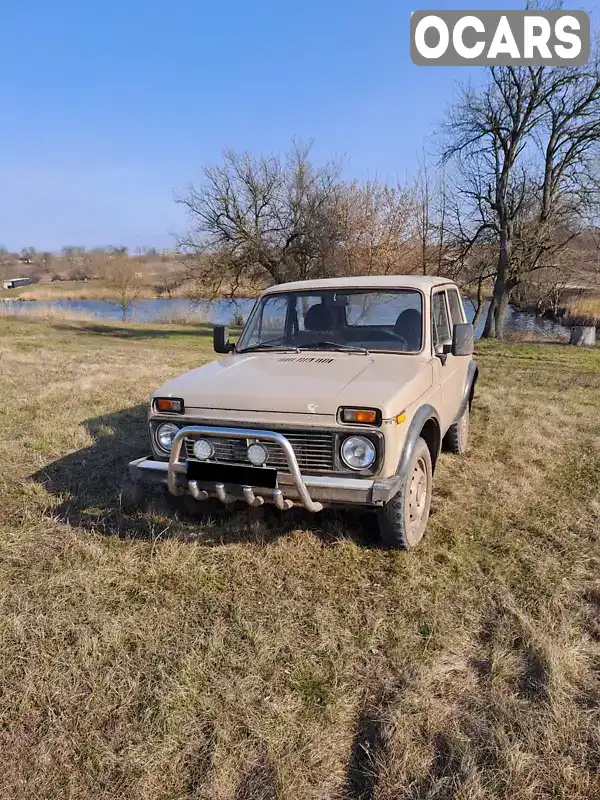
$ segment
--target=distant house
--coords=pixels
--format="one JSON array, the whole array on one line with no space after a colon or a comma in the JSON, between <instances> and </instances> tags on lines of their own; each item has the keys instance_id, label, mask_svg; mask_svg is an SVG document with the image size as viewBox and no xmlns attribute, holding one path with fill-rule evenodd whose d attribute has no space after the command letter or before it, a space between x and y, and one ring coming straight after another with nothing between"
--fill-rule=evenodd
<instances>
[{"instance_id":1,"label":"distant house","mask_svg":"<svg viewBox=\"0 0 600 800\"><path fill-rule=\"evenodd\" d=\"M20 277L3 281L3 290L11 289L30 284L30 279L26 277Z\"/></svg>"}]
</instances>

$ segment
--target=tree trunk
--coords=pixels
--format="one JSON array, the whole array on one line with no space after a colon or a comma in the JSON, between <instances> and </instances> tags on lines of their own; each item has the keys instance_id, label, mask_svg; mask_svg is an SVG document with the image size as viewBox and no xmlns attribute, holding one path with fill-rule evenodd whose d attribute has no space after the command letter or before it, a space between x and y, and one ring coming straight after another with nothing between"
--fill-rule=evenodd
<instances>
[{"instance_id":1,"label":"tree trunk","mask_svg":"<svg viewBox=\"0 0 600 800\"><path fill-rule=\"evenodd\" d=\"M499 299L495 314L496 318L496 338L502 339L504 332L504 321L509 299L509 288L506 283L504 286L504 290L500 296Z\"/></svg>"},{"instance_id":2,"label":"tree trunk","mask_svg":"<svg viewBox=\"0 0 600 800\"><path fill-rule=\"evenodd\" d=\"M505 225L500 232L500 245L497 271L492 299L490 303L482 338L503 338L504 317L509 297L509 288L507 281L510 253L510 245L508 231Z\"/></svg>"},{"instance_id":3,"label":"tree trunk","mask_svg":"<svg viewBox=\"0 0 600 800\"><path fill-rule=\"evenodd\" d=\"M475 329L482 312L484 303L483 300L483 282L481 278L478 279L477 294L476 299L469 297L468 299L473 309L474 315L471 323Z\"/></svg>"},{"instance_id":4,"label":"tree trunk","mask_svg":"<svg viewBox=\"0 0 600 800\"><path fill-rule=\"evenodd\" d=\"M494 287L494 291L489 305L482 335L482 338L496 338L496 315L497 302L496 287Z\"/></svg>"},{"instance_id":5,"label":"tree trunk","mask_svg":"<svg viewBox=\"0 0 600 800\"><path fill-rule=\"evenodd\" d=\"M483 309L483 278L480 276L478 280L477 291L477 303L473 320L472 325L473 323L474 329L478 322Z\"/></svg>"},{"instance_id":6,"label":"tree trunk","mask_svg":"<svg viewBox=\"0 0 600 800\"><path fill-rule=\"evenodd\" d=\"M509 295L510 289L506 282L499 284L497 280L487 315L482 338L492 338L503 339L504 319L509 300Z\"/></svg>"}]
</instances>

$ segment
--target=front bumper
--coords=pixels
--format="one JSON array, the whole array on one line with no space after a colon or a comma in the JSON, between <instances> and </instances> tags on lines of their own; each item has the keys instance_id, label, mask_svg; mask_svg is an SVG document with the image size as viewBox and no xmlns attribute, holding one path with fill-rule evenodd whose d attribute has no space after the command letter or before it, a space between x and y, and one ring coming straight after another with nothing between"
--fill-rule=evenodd
<instances>
[{"instance_id":1,"label":"front bumper","mask_svg":"<svg viewBox=\"0 0 600 800\"><path fill-rule=\"evenodd\" d=\"M188 493L198 500L216 497L226 504L240 499L252 506L259 506L270 501L283 511L298 503L311 512L318 512L326 505L348 505L371 506L381 505L391 490L392 481L378 481L366 478L338 477L310 475L302 475L292 446L286 437L273 431L206 426L188 426L180 430L173 440L169 463L145 458L138 459L129 463L129 472L133 481L140 483L156 483L166 485L172 495L179 496ZM268 489L254 486L236 485L187 480L187 465L179 460L185 438L198 438L213 437L248 439L275 443L283 450L289 470L285 473L278 472L276 489Z\"/></svg>"}]
</instances>

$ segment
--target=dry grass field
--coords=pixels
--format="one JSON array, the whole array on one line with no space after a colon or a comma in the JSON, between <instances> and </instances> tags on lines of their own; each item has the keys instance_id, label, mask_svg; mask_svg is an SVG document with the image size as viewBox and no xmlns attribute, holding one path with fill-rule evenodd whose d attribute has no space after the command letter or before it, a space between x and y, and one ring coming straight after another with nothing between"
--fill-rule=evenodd
<instances>
[{"instance_id":1,"label":"dry grass field","mask_svg":"<svg viewBox=\"0 0 600 800\"><path fill-rule=\"evenodd\" d=\"M567 324L575 324L600 325L600 295L595 294L591 294L570 301L567 305L564 322Z\"/></svg>"},{"instance_id":2,"label":"dry grass field","mask_svg":"<svg viewBox=\"0 0 600 800\"><path fill-rule=\"evenodd\" d=\"M67 280L48 283L35 283L9 290L0 290L0 299L50 302L58 300L97 300L114 301L118 293L114 285L104 279L91 279L86 281L71 281ZM161 273L154 275L146 275L140 279L138 299L152 299L158 297L169 297L162 288L161 280ZM196 298L203 293L193 280L186 280L171 291L171 298ZM250 285L242 285L237 292L237 296L242 297L246 296L251 297L257 296L262 291L262 286ZM229 297L232 288L228 285L224 285L218 296L223 297Z\"/></svg>"},{"instance_id":3,"label":"dry grass field","mask_svg":"<svg viewBox=\"0 0 600 800\"><path fill-rule=\"evenodd\" d=\"M408 555L379 548L370 519L333 513L253 516L247 509L192 519L156 498L145 509L127 514L119 508L119 483L126 461L146 452L145 403L154 386L210 357L207 329L99 325L56 320L44 323L0 318L0 643L0 799L121 800L359 800L600 798L600 349L585 351L560 345L477 343L481 374L473 417L471 447L466 457L442 456L435 479L433 514L425 541Z\"/></svg>"},{"instance_id":4,"label":"dry grass field","mask_svg":"<svg viewBox=\"0 0 600 800\"><path fill-rule=\"evenodd\" d=\"M60 281L49 283L35 283L13 289L1 291L0 299L19 299L31 301L78 300L115 300L115 288L106 281L100 279L85 281ZM149 284L143 286L139 296L140 299L148 299L156 297L156 290Z\"/></svg>"}]
</instances>

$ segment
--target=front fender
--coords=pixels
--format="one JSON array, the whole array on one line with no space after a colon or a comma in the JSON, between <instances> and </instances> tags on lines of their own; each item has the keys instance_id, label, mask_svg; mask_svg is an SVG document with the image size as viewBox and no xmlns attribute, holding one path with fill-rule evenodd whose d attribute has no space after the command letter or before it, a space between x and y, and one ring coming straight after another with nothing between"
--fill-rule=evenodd
<instances>
[{"instance_id":1,"label":"front fender","mask_svg":"<svg viewBox=\"0 0 600 800\"><path fill-rule=\"evenodd\" d=\"M441 427L438 413L432 405L426 404L418 409L411 422L405 440L402 452L395 475L391 478L375 482L373 486L372 495L373 502L378 503L386 502L397 493L404 481L416 446L426 423L433 420L437 429L437 434L434 441L428 445L433 446L432 459L434 463L441 449Z\"/></svg>"}]
</instances>

